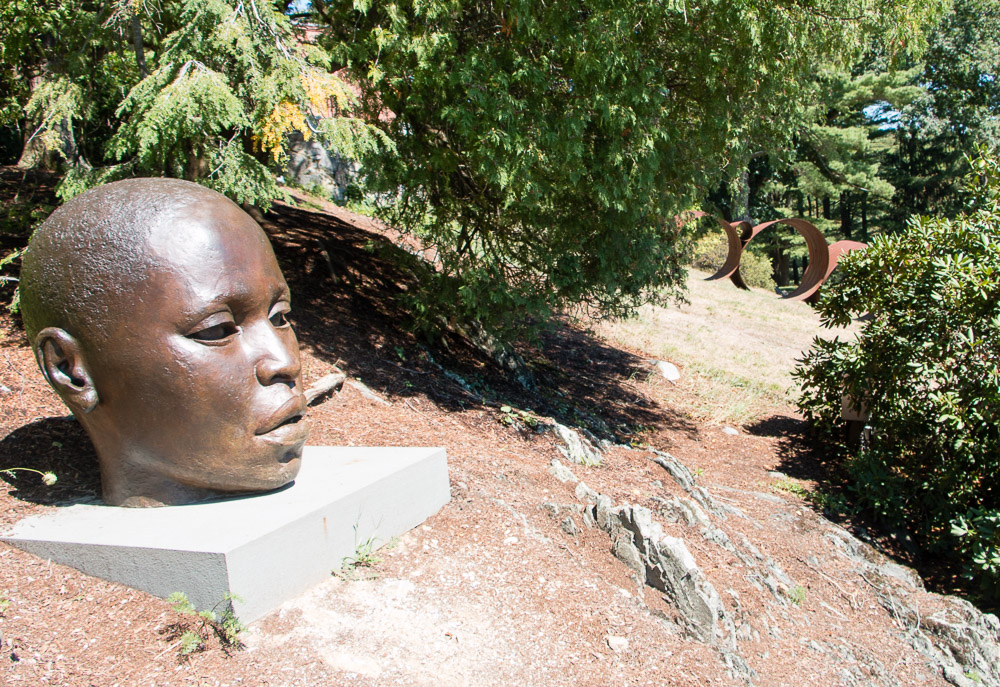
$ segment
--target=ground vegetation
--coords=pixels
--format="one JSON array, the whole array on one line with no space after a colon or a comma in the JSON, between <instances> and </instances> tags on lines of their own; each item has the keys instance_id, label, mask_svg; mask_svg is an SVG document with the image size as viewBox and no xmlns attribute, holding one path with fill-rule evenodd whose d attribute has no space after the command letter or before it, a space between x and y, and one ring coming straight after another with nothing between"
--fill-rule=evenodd
<instances>
[{"instance_id":1,"label":"ground vegetation","mask_svg":"<svg viewBox=\"0 0 1000 687\"><path fill-rule=\"evenodd\" d=\"M866 251L851 254L841 265L841 280L829 286L818 308L825 324L842 326L861 316L866 320L855 340L818 340L796 373L804 388L800 404L807 416L829 431L839 431L843 408L863 414L871 428L860 448L849 460L848 467L859 503L871 509L892 528L908 531L929 554L955 559L964 566L966 577L992 606L1000 601L1000 422L1000 171L996 158L985 156L971 161L973 172L965 184L974 204L955 219L916 217L899 233L877 237Z\"/></svg>"}]
</instances>

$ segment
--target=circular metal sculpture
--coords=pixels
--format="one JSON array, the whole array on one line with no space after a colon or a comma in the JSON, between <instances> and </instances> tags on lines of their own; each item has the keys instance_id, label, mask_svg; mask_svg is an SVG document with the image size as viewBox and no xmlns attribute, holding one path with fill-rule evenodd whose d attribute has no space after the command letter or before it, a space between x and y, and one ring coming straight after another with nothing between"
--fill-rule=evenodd
<instances>
[{"instance_id":1,"label":"circular metal sculpture","mask_svg":"<svg viewBox=\"0 0 1000 687\"><path fill-rule=\"evenodd\" d=\"M868 248L866 243L846 240L838 241L831 246L817 227L806 220L798 218L785 218L754 225L746 221L730 222L717 218L727 237L728 250L726 260L716 273L706 279L713 280L728 278L739 288L748 289L739 272L740 261L746 245L762 231L776 224L785 224L797 230L806 241L809 258L808 264L798 288L781 297L788 300L805 300L811 302L818 298L819 289L836 267L841 257L850 251Z\"/></svg>"},{"instance_id":2,"label":"circular metal sculpture","mask_svg":"<svg viewBox=\"0 0 1000 687\"><path fill-rule=\"evenodd\" d=\"M101 186L73 199L54 212L34 234L24 255L21 281L24 326L43 375L86 430L98 455L104 500L111 505L152 506L188 503L221 496L275 489L295 479L307 433L297 340L289 324L290 294L266 235L252 218L225 196L190 182L168 179L134 179Z\"/></svg>"}]
</instances>

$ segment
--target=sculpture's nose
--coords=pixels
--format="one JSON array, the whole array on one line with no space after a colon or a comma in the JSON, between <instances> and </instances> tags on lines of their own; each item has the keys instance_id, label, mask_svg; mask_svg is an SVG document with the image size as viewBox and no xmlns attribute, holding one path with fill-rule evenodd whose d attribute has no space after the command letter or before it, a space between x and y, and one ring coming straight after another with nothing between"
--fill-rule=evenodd
<instances>
[{"instance_id":1,"label":"sculpture's nose","mask_svg":"<svg viewBox=\"0 0 1000 687\"><path fill-rule=\"evenodd\" d=\"M260 337L260 353L255 365L255 374L260 384L266 386L278 383L283 383L293 387L297 384L301 368L297 341L294 333L290 328L276 329L266 326Z\"/></svg>"}]
</instances>

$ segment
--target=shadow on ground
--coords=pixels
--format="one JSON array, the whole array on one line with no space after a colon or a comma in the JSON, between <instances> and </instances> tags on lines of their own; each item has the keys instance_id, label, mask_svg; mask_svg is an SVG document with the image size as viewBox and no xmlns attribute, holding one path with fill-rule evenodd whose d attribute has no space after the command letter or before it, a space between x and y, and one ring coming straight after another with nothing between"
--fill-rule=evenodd
<instances>
[{"instance_id":1,"label":"shadow on ground","mask_svg":"<svg viewBox=\"0 0 1000 687\"><path fill-rule=\"evenodd\" d=\"M1 474L0 478L13 488L11 495L21 500L48 505L60 505L68 502L98 498L100 494L100 477L96 454L86 433L72 416L57 418L45 418L20 427L0 440L0 468L7 469L17 467L55 473L59 477L55 485L45 485L39 475L28 470Z\"/></svg>"},{"instance_id":2,"label":"shadow on ground","mask_svg":"<svg viewBox=\"0 0 1000 687\"><path fill-rule=\"evenodd\" d=\"M276 203L264 220L293 293L294 323L302 345L382 394L401 397L425 394L445 410L459 410L470 406L503 404L550 416L568 425L585 427L599 436L625 443L640 431L651 426L696 434L697 427L670 409L659 405L638 390L632 380L647 376L650 367L643 358L613 347L564 321L542 334L538 345L519 348L538 382L535 391L518 386L495 360L464 337L449 331L432 346L413 335L406 296L420 286L420 274L429 268L423 259L397 246L377 232L358 228L333 216ZM468 383L467 390L442 370L458 374Z\"/></svg>"}]
</instances>

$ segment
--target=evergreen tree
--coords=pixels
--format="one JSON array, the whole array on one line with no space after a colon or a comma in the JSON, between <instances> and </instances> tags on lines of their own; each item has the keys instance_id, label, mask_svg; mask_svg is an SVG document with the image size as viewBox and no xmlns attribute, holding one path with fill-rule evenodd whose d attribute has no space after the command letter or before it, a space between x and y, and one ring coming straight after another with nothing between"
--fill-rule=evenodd
<instances>
[{"instance_id":1,"label":"evergreen tree","mask_svg":"<svg viewBox=\"0 0 1000 687\"><path fill-rule=\"evenodd\" d=\"M329 70L329 57L319 48L299 41L283 6L250 0L120 0L104 3L74 1L43 4L28 11L4 41L5 76L10 79L27 76L31 92L24 109L28 126L22 166L51 165L54 152L69 169L59 191L63 199L97 183L133 175L167 175L199 181L242 202L266 205L280 193L268 164L282 159L286 134L297 130L307 139L315 136L347 155L358 157L379 141L377 131L349 114L352 91ZM12 52L39 33L43 38L35 50L20 56ZM26 3L13 0L3 10L17 15ZM77 154L76 141L84 138L87 156ZM90 128L94 121L102 122L98 131Z\"/></svg>"},{"instance_id":2,"label":"evergreen tree","mask_svg":"<svg viewBox=\"0 0 1000 687\"><path fill-rule=\"evenodd\" d=\"M954 215L963 207L966 198L958 181L968 172L967 159L981 144L994 151L1000 144L1000 3L996 0L955 0L953 9L930 34L927 51L923 57L924 67L916 81L925 88L925 94L901 111L895 131L896 147L886 158L887 178L897 190L890 208L888 227L900 229L911 214Z\"/></svg>"},{"instance_id":3,"label":"evergreen tree","mask_svg":"<svg viewBox=\"0 0 1000 687\"><path fill-rule=\"evenodd\" d=\"M874 39L898 49L941 3L871 4L850 0L797 2L786 6L756 0L692 2L602 0L573 3L424 1L332 3L315 0L312 7L339 33L334 38L365 91L369 118L386 112L379 125L396 144L398 155L369 162L369 176L385 200L384 217L438 249L440 270L428 273L422 294L434 312L486 319L492 328L512 326L566 304L582 303L607 315L623 315L643 301L665 297L682 282L678 229L670 217L691 206L734 160L747 160L756 147L774 148L789 139L790 126L818 63L850 63Z\"/></svg>"}]
</instances>

